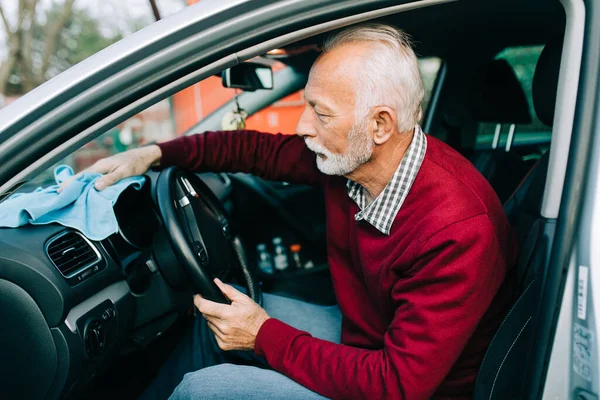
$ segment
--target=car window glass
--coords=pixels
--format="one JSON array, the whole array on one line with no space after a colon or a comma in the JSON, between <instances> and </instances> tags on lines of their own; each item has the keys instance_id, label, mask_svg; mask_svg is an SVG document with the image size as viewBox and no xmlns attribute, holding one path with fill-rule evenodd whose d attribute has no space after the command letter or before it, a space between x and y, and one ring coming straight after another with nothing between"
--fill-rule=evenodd
<instances>
[{"instance_id":1,"label":"car window glass","mask_svg":"<svg viewBox=\"0 0 600 400\"><path fill-rule=\"evenodd\" d=\"M540 44L535 46L523 46L506 48L497 54L495 59L503 59L507 61L513 69L517 78L521 84L526 96L532 121L530 124L519 124L515 126L514 138L512 147L528 147L532 149L531 157L539 157L549 146L551 135L551 129L539 120L534 108L532 96L532 85L536 64L543 48ZM480 123L478 129L477 142L476 147L479 149L491 149L497 123ZM506 144L508 136L508 124L502 127L502 131L498 145L498 148L503 148Z\"/></svg>"},{"instance_id":2,"label":"car window glass","mask_svg":"<svg viewBox=\"0 0 600 400\"><path fill-rule=\"evenodd\" d=\"M127 150L153 143L165 141L180 136L220 107L233 99L238 90L223 87L220 76L212 76L183 90L168 98L157 103L114 127L69 155L21 187L17 192L29 192L40 186L47 186L55 184L53 173L55 166L65 164L71 166L76 173L90 166L100 159ZM245 128L271 133L280 133L294 134L297 123L304 107L303 89L278 101L247 118ZM425 93L423 105L425 111L442 61L436 57L419 58L419 67L422 74ZM285 64L274 60L271 65L274 72L284 68Z\"/></svg>"},{"instance_id":3,"label":"car window glass","mask_svg":"<svg viewBox=\"0 0 600 400\"><path fill-rule=\"evenodd\" d=\"M55 184L53 171L56 166L64 164L71 166L76 173L90 166L100 159L127 150L157 142L167 141L184 133L196 123L233 98L236 93L236 89L224 88L221 83L221 77L212 76L179 92L174 95L151 106L109 130L95 139L89 142L19 188L18 192L29 192L40 186L44 187Z\"/></svg>"}]
</instances>

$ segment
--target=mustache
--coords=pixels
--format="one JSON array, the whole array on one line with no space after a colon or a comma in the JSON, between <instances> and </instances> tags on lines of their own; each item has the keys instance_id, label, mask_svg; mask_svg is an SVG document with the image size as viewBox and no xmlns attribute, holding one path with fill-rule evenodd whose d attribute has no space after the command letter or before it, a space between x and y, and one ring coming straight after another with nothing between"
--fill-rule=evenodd
<instances>
[{"instance_id":1,"label":"mustache","mask_svg":"<svg viewBox=\"0 0 600 400\"><path fill-rule=\"evenodd\" d=\"M308 138L308 137L304 139L306 145L309 149L310 150L315 153L322 154L329 157L333 155L330 151L323 146L315 142L316 141L312 138Z\"/></svg>"}]
</instances>

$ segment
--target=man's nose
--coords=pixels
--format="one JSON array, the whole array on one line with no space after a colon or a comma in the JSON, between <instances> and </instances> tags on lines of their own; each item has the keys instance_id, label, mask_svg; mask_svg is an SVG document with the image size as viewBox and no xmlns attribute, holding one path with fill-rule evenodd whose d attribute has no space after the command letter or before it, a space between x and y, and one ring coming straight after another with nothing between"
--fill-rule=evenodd
<instances>
[{"instance_id":1,"label":"man's nose","mask_svg":"<svg viewBox=\"0 0 600 400\"><path fill-rule=\"evenodd\" d=\"M310 121L306 107L299 120L296 128L296 132L298 136L305 137L312 137L316 136L316 131L313 125Z\"/></svg>"}]
</instances>

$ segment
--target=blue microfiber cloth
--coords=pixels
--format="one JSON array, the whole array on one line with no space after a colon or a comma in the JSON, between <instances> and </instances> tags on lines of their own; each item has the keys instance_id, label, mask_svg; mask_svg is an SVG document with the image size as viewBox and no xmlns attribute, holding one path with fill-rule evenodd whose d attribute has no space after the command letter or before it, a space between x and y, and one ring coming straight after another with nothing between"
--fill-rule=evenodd
<instances>
[{"instance_id":1,"label":"blue microfiber cloth","mask_svg":"<svg viewBox=\"0 0 600 400\"><path fill-rule=\"evenodd\" d=\"M127 187L132 186L139 191L146 179L142 176L126 178L103 190L99 191L94 188L94 182L103 175L99 173L83 173L75 178L59 194L58 190L60 184L75 175L72 168L66 165L60 165L53 170L56 184L45 188L40 187L30 193L18 193L11 196L0 204L0 227L17 227L27 224L43 224L56 223L79 230L88 238L95 241L104 239L114 233L118 232L118 225L113 207L119 196Z\"/></svg>"}]
</instances>

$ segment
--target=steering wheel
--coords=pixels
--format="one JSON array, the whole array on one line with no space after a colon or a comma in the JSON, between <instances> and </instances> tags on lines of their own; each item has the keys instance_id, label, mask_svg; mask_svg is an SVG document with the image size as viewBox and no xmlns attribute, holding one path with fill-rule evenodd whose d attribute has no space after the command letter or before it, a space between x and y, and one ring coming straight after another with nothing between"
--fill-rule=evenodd
<instances>
[{"instance_id":1,"label":"steering wheel","mask_svg":"<svg viewBox=\"0 0 600 400\"><path fill-rule=\"evenodd\" d=\"M216 277L221 278L230 274L234 268L241 268L247 293L258 304L262 304L262 294L258 280L249 267L242 243L229 222L224 207L208 186L195 173L185 172L173 166L160 171L157 181L157 201L160 215L165 227L166 236L177 259L195 292L212 301L229 304L230 302L212 280Z\"/></svg>"}]
</instances>

